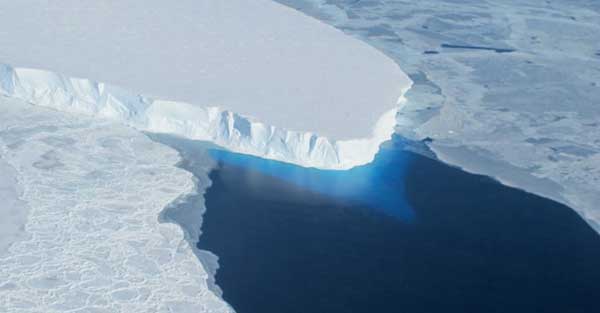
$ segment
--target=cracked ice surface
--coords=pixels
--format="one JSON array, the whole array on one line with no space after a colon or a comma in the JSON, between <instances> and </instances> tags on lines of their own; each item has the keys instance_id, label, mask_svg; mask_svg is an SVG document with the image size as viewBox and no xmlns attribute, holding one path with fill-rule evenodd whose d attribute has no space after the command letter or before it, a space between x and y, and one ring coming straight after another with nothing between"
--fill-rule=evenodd
<instances>
[{"instance_id":1,"label":"cracked ice surface","mask_svg":"<svg viewBox=\"0 0 600 313\"><path fill-rule=\"evenodd\" d=\"M5 253L8 247L14 242L24 238L26 234L23 230L28 210L26 204L19 199L21 188L16 179L16 172L3 158L4 153L0 145L0 216L2 217L0 220L0 256Z\"/></svg>"},{"instance_id":2,"label":"cracked ice surface","mask_svg":"<svg viewBox=\"0 0 600 313\"><path fill-rule=\"evenodd\" d=\"M28 238L13 243L5 254L0 254L0 306L4 312L231 312L230 307L208 289L207 282L208 276L198 260L180 228L173 224L159 223L158 215L169 203L183 194L193 191L194 185L190 174L174 166L179 160L178 154L172 149L155 143L137 131L109 122L61 113L30 106L18 100L0 98L0 149L2 159L16 170L16 175L23 188L21 199L30 207L25 227Z\"/></svg>"},{"instance_id":3,"label":"cracked ice surface","mask_svg":"<svg viewBox=\"0 0 600 313\"><path fill-rule=\"evenodd\" d=\"M413 81L414 85L406 95L407 101L400 111L397 130L404 136L415 139L433 138L431 146L439 158L468 170L496 177L504 183L560 201L574 208L600 232L600 122L600 2L591 0L555 1L531 0L500 0L496 1L452 0L391 1L385 0L356 1L350 0L276 0L318 18L373 45L394 59Z\"/></svg>"}]
</instances>

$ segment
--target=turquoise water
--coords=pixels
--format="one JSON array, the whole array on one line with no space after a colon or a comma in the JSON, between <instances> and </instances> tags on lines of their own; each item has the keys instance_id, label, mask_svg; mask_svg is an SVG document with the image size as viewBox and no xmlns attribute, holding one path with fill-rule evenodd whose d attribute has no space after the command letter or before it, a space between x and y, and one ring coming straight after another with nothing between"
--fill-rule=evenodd
<instances>
[{"instance_id":1,"label":"turquoise water","mask_svg":"<svg viewBox=\"0 0 600 313\"><path fill-rule=\"evenodd\" d=\"M409 154L398 154L392 149L387 149L378 154L376 162L344 171L328 170L322 170L301 167L281 162L276 162L251 156L233 153L221 150L210 150L210 155L224 166L233 166L248 169L245 179L247 184L254 184L253 179L260 181L261 177L267 175L321 195L333 198L340 202L352 203L370 207L387 215L395 217L405 222L411 222L415 217L415 213L406 200L404 189L404 178L410 162ZM393 172L393 180L390 175L390 171Z\"/></svg>"},{"instance_id":2,"label":"turquoise water","mask_svg":"<svg viewBox=\"0 0 600 313\"><path fill-rule=\"evenodd\" d=\"M405 313L464 312L592 312L596 309L595 296L600 293L600 237L571 209L558 203L512 188L506 187L487 177L469 174L431 159L403 150L403 143L397 138L380 152L372 164L349 171L321 171L220 151L211 152L220 165L210 173L212 185L205 194L207 208L198 247L215 253L220 259L216 282L223 291L223 298L240 313L342 313L401 312ZM189 153L182 153L187 158L195 158Z\"/></svg>"}]
</instances>

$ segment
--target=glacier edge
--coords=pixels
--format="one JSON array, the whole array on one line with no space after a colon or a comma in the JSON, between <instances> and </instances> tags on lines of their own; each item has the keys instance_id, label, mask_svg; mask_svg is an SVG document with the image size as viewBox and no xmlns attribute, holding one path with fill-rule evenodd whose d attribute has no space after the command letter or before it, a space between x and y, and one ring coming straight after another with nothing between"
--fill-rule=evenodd
<instances>
[{"instance_id":1,"label":"glacier edge","mask_svg":"<svg viewBox=\"0 0 600 313\"><path fill-rule=\"evenodd\" d=\"M202 106L181 102L154 99L137 94L116 86L87 79L67 77L60 74L44 70L13 67L0 63L0 95L16 98L32 104L66 112L114 120L141 131L176 135L191 139L208 141L232 151L309 167L343 170L371 162L379 149L380 144L390 139L396 125L395 117L399 108L405 101L404 94L411 88L411 83L402 87L402 92L398 99L397 106L380 117L373 129L371 137L346 140L331 140L315 133L290 130L266 124L216 106Z\"/></svg>"}]
</instances>

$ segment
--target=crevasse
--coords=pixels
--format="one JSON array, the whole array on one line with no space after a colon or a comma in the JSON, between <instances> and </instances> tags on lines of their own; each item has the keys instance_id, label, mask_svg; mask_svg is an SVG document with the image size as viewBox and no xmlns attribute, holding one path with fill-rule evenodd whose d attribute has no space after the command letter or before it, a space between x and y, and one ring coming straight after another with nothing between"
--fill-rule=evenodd
<instances>
[{"instance_id":1,"label":"crevasse","mask_svg":"<svg viewBox=\"0 0 600 313\"><path fill-rule=\"evenodd\" d=\"M44 70L21 68L14 68L8 65L0 64L0 95L17 98L35 105L51 108L56 110L114 120L139 130L158 133L167 133L191 139L208 141L232 151L295 164L308 167L327 169L346 169L371 162L381 143L389 139L393 133L396 122L395 118L398 108L389 111L380 117L373 129L371 137L346 140L331 140L315 133L290 130L266 124L219 107L194 105L187 103L154 99L137 94L116 86L86 79L68 77ZM411 87L407 85L399 96L398 107L404 102L404 93Z\"/></svg>"}]
</instances>

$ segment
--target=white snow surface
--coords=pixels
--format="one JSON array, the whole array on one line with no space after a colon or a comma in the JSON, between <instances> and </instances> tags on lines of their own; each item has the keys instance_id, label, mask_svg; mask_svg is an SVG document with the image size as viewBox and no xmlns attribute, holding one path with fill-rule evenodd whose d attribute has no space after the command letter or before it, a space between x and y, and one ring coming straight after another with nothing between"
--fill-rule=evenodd
<instances>
[{"instance_id":1,"label":"white snow surface","mask_svg":"<svg viewBox=\"0 0 600 313\"><path fill-rule=\"evenodd\" d=\"M371 137L373 127L385 113L397 108L397 101L410 86L410 80L391 59L372 47L328 25L270 0L198 0L162 1L155 0L91 1L64 0L60 1L32 0L11 1L0 0L0 62L19 67L46 69L70 77L82 77L104 82L154 98L167 99L206 107L213 106L250 117L277 128L313 133L334 140L345 140ZM183 108L188 113L194 108Z\"/></svg>"},{"instance_id":2,"label":"white snow surface","mask_svg":"<svg viewBox=\"0 0 600 313\"><path fill-rule=\"evenodd\" d=\"M206 176L193 179L191 174L174 166L180 159L173 149L154 142L136 130L172 134L192 139L208 141L234 151L312 167L342 169L371 162L381 143L391 137L397 112L412 81L391 60L369 46L311 18L267 0L195 1L97 1L93 2L28 0L16 2L0 0L0 63L0 80L0 194L3 198L0 249L0 308L7 312L234 312L220 297L220 291L214 283L216 256L195 247L200 228L189 229L170 224L169 205L201 192L210 183L207 176L212 164L205 164Z\"/></svg>"}]
</instances>

